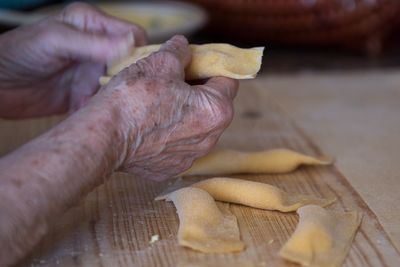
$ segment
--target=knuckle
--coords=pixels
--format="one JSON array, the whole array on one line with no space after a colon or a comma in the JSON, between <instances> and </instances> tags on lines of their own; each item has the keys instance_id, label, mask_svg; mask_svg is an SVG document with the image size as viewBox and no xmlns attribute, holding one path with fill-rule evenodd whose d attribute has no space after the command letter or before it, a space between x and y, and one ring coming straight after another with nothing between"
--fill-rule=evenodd
<instances>
[{"instance_id":1,"label":"knuckle","mask_svg":"<svg viewBox=\"0 0 400 267\"><path fill-rule=\"evenodd\" d=\"M180 61L178 57L172 52L168 51L160 51L153 53L149 58L145 59L146 63L150 66L149 72L152 73L152 76L156 76L161 77L166 76L170 76L171 73L178 73L178 70L182 69L183 67L180 63ZM183 73L183 71L179 71L179 73Z\"/></svg>"},{"instance_id":2,"label":"knuckle","mask_svg":"<svg viewBox=\"0 0 400 267\"><path fill-rule=\"evenodd\" d=\"M225 128L229 125L233 118L233 110L231 106L232 105L224 105L220 104L218 108L216 108L214 113L215 128Z\"/></svg>"},{"instance_id":3,"label":"knuckle","mask_svg":"<svg viewBox=\"0 0 400 267\"><path fill-rule=\"evenodd\" d=\"M187 45L188 43L188 41L185 36L181 35L177 34L179 35L176 35L172 38L176 41Z\"/></svg>"},{"instance_id":4,"label":"knuckle","mask_svg":"<svg viewBox=\"0 0 400 267\"><path fill-rule=\"evenodd\" d=\"M71 14L82 13L93 9L90 5L85 3L80 2L76 2L68 5L63 9L62 13L67 14Z\"/></svg>"},{"instance_id":5,"label":"knuckle","mask_svg":"<svg viewBox=\"0 0 400 267\"><path fill-rule=\"evenodd\" d=\"M170 51L160 51L155 53L157 53L157 55L162 62L164 64L171 67L176 67L180 66L180 61L176 54Z\"/></svg>"},{"instance_id":6,"label":"knuckle","mask_svg":"<svg viewBox=\"0 0 400 267\"><path fill-rule=\"evenodd\" d=\"M141 60L140 60L134 64L133 64L126 68L126 72L128 72L130 76L141 77L152 77L157 74L156 69L156 64L153 64L153 60L150 59L152 58L146 58Z\"/></svg>"}]
</instances>

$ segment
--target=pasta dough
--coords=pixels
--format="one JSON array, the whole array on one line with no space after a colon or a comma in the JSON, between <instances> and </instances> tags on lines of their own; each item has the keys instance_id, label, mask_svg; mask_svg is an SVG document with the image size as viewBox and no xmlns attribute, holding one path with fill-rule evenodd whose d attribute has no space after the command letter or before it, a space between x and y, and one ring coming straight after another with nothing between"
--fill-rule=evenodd
<instances>
[{"instance_id":1,"label":"pasta dough","mask_svg":"<svg viewBox=\"0 0 400 267\"><path fill-rule=\"evenodd\" d=\"M336 199L324 199L306 195L294 194L289 194L272 185L252 181L230 178L212 178L190 185L193 187L199 188L207 192L216 200L240 204L256 208L270 210L278 210L284 212L294 211L305 205L313 204L322 206L326 206L334 202Z\"/></svg>"},{"instance_id":2,"label":"pasta dough","mask_svg":"<svg viewBox=\"0 0 400 267\"><path fill-rule=\"evenodd\" d=\"M325 157L317 158L309 156L287 149L275 149L257 152L243 152L232 150L217 150L195 161L192 167L181 175L219 175L239 173L285 173L295 170L298 166L303 164L308 165L324 165L332 163L332 159Z\"/></svg>"},{"instance_id":3,"label":"pasta dough","mask_svg":"<svg viewBox=\"0 0 400 267\"><path fill-rule=\"evenodd\" d=\"M225 266L234 267L266 267L271 266L266 263L267 262L260 261L244 260L240 260L236 259L236 260L232 262L228 262L225 260L214 262L205 262L197 260L192 262L181 262L175 267L227 267Z\"/></svg>"},{"instance_id":4,"label":"pasta dough","mask_svg":"<svg viewBox=\"0 0 400 267\"><path fill-rule=\"evenodd\" d=\"M336 267L341 266L349 250L357 229L361 223L362 215L358 212L339 212L329 211L314 205L301 207L297 212L300 217L299 222L294 232L290 238L280 251L279 255L284 258L291 261L302 264L303 266L320 267Z\"/></svg>"},{"instance_id":5,"label":"pasta dough","mask_svg":"<svg viewBox=\"0 0 400 267\"><path fill-rule=\"evenodd\" d=\"M263 47L259 47L247 49L240 48L227 44L206 44L202 45L190 45L192 52L192 58L191 62L187 68L185 78L188 80L203 79L218 76L223 76L238 79L250 79L255 77L261 66ZM101 77L99 81L101 85L107 84L111 77L130 65L137 62L139 60L148 56L152 53L158 51L161 45L149 45L134 49L131 55L112 64L108 67L107 74L108 76Z\"/></svg>"},{"instance_id":6,"label":"pasta dough","mask_svg":"<svg viewBox=\"0 0 400 267\"><path fill-rule=\"evenodd\" d=\"M195 250L207 253L219 253L240 251L244 249L244 245L240 238L240 234L236 217L232 214L224 214L217 206L215 201L207 192L198 188L188 187L177 190L171 193L166 196L166 200L172 201L176 207L180 222L178 233L178 243L183 246L189 247Z\"/></svg>"}]
</instances>

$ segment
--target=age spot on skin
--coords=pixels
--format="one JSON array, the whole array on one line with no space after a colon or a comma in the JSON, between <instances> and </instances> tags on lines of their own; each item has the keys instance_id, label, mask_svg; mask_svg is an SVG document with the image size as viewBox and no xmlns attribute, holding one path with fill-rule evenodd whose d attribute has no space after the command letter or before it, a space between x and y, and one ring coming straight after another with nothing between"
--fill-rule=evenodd
<instances>
[{"instance_id":1,"label":"age spot on skin","mask_svg":"<svg viewBox=\"0 0 400 267\"><path fill-rule=\"evenodd\" d=\"M139 78L144 76L144 75L143 72L138 72L141 74L143 74L143 75L134 74L134 76L128 77L125 79L126 85L128 87L133 87L140 81Z\"/></svg>"},{"instance_id":2,"label":"age spot on skin","mask_svg":"<svg viewBox=\"0 0 400 267\"><path fill-rule=\"evenodd\" d=\"M114 116L113 118L112 116L111 120L107 118L101 118L99 121L99 125L101 125L108 129L112 129L113 127ZM93 129L94 131L94 126Z\"/></svg>"},{"instance_id":3,"label":"age spot on skin","mask_svg":"<svg viewBox=\"0 0 400 267\"><path fill-rule=\"evenodd\" d=\"M186 112L190 109L190 105L185 103L182 107L182 111L185 112Z\"/></svg>"},{"instance_id":4,"label":"age spot on skin","mask_svg":"<svg viewBox=\"0 0 400 267\"><path fill-rule=\"evenodd\" d=\"M157 87L158 86L156 81L148 79L143 79L140 83L143 89L148 92L156 91Z\"/></svg>"},{"instance_id":5,"label":"age spot on skin","mask_svg":"<svg viewBox=\"0 0 400 267\"><path fill-rule=\"evenodd\" d=\"M115 139L116 141L119 136L119 134L117 130L114 130L112 133L114 139Z\"/></svg>"}]
</instances>

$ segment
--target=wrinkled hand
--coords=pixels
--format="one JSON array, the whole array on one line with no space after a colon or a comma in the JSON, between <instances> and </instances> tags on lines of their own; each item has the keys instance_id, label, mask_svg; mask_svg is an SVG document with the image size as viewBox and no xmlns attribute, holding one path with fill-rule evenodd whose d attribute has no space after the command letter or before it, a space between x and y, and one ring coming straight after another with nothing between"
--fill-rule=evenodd
<instances>
[{"instance_id":1,"label":"wrinkled hand","mask_svg":"<svg viewBox=\"0 0 400 267\"><path fill-rule=\"evenodd\" d=\"M191 56L187 41L183 36L176 36L163 45L159 51L123 70L117 75L103 88L99 92L93 102L100 98L104 101L106 108L112 108L121 119L122 123L117 127L122 137L123 149L120 154L120 170L157 180L161 180L178 174L190 167L194 159L207 153L216 142L223 131L231 121L233 116L233 107L232 102L236 94L238 85L237 81L222 77L213 77L201 85L191 86L184 81L184 68L190 61Z\"/></svg>"},{"instance_id":2,"label":"wrinkled hand","mask_svg":"<svg viewBox=\"0 0 400 267\"><path fill-rule=\"evenodd\" d=\"M37 23L21 27L0 36L0 117L6 117L11 118L40 116L61 113L79 108L98 88L98 78L103 74L106 62L126 54L135 45L143 45L145 41L145 33L140 27L108 16L90 5L79 3L75 3L65 8L60 14L45 19Z\"/></svg>"}]
</instances>

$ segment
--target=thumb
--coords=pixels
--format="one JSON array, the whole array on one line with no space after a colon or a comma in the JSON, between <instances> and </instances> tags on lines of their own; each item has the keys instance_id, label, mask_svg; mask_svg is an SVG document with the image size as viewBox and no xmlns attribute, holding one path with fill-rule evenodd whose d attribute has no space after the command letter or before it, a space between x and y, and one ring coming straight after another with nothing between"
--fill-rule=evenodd
<instances>
[{"instance_id":1,"label":"thumb","mask_svg":"<svg viewBox=\"0 0 400 267\"><path fill-rule=\"evenodd\" d=\"M53 47L54 51L58 56L79 61L89 61L105 63L125 56L131 51L135 43L133 31L123 35L117 35L97 34L80 31L81 30L66 25L62 25L54 32L54 36L51 36L50 43Z\"/></svg>"}]
</instances>

